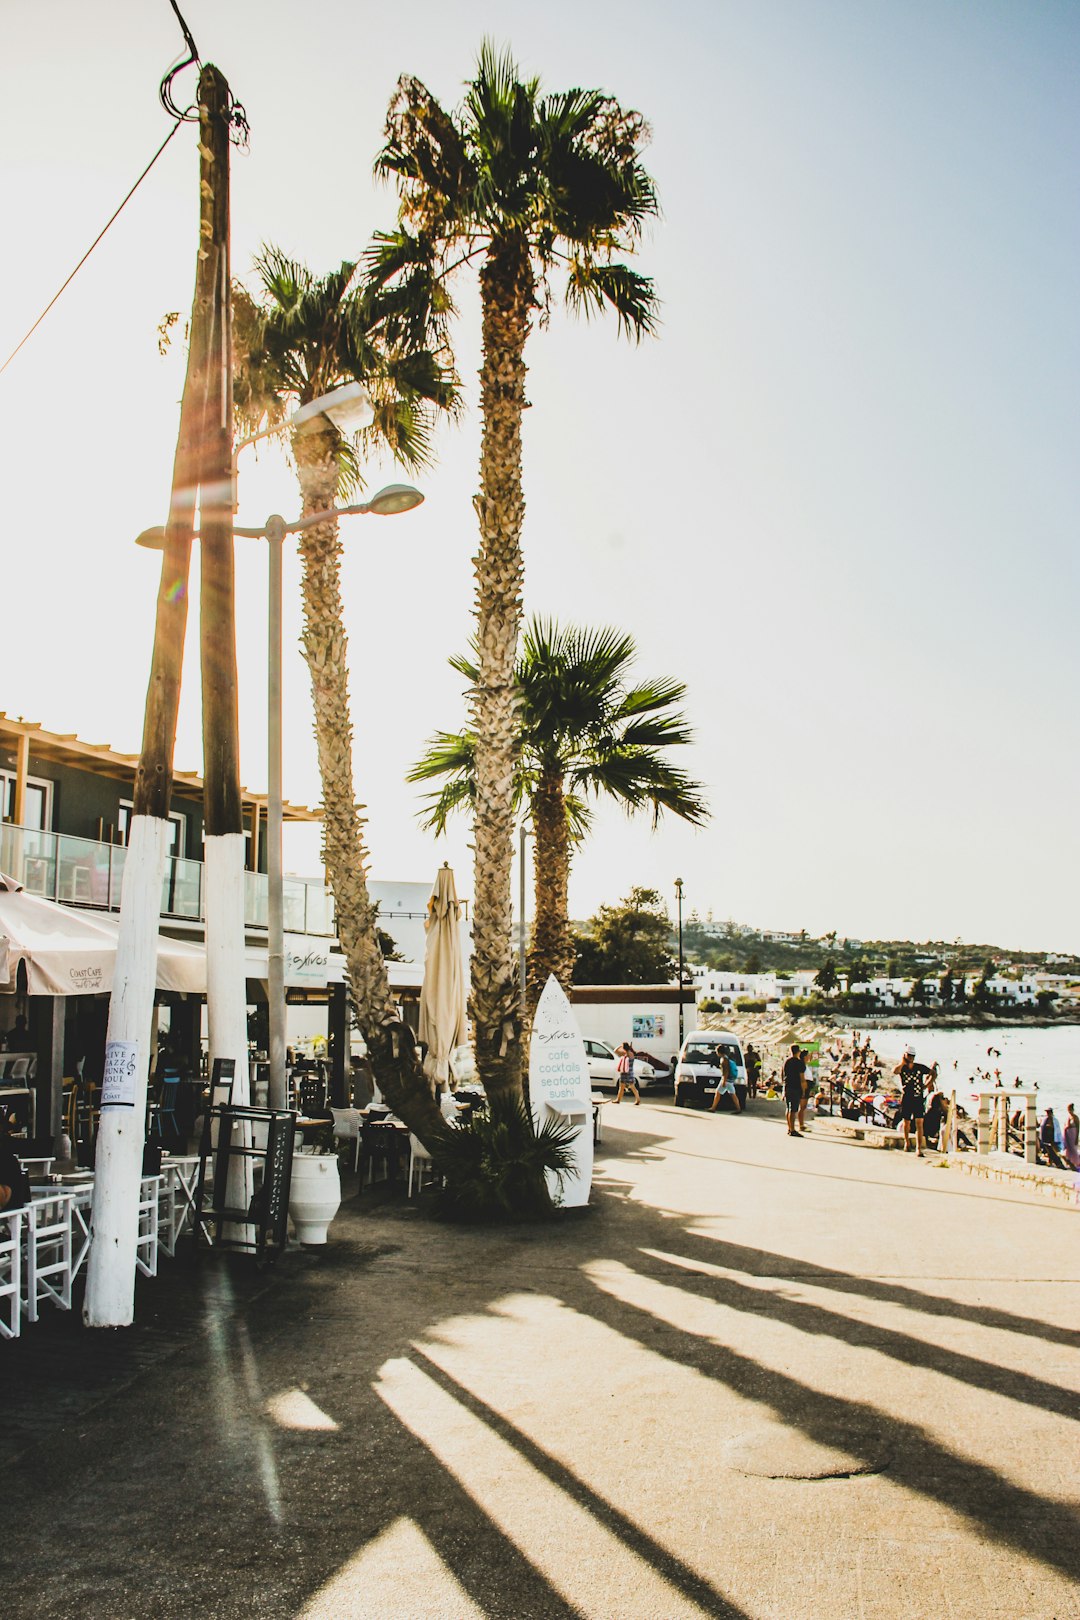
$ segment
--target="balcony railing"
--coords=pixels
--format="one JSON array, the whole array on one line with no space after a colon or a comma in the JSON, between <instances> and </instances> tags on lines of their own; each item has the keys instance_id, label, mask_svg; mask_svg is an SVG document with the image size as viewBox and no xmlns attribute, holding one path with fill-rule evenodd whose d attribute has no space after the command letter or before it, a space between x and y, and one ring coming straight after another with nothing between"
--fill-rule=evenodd
<instances>
[{"instance_id":1,"label":"balcony railing","mask_svg":"<svg viewBox=\"0 0 1080 1620\"><path fill-rule=\"evenodd\" d=\"M17 826L0 822L0 871L20 882L27 891L67 904L118 913L126 852L124 846ZM284 878L284 925L287 932L330 937L334 936L333 898L323 885L295 878ZM202 861L169 857L163 881L160 914L165 917L195 921L204 921L204 869ZM245 872L245 924L266 928L268 921L268 879L265 873Z\"/></svg>"}]
</instances>

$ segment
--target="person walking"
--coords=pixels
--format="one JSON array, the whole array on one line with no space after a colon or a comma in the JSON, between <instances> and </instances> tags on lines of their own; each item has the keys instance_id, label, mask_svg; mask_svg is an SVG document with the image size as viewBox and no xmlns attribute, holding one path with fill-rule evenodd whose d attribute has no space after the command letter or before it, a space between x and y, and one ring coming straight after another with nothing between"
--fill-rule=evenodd
<instances>
[{"instance_id":1,"label":"person walking","mask_svg":"<svg viewBox=\"0 0 1080 1620\"><path fill-rule=\"evenodd\" d=\"M1075 1170L1080 1170L1080 1123L1074 1105L1070 1103L1067 1107L1067 1115L1063 1131L1063 1147L1065 1157L1070 1167Z\"/></svg>"},{"instance_id":2,"label":"person walking","mask_svg":"<svg viewBox=\"0 0 1080 1620\"><path fill-rule=\"evenodd\" d=\"M1059 1123L1054 1115L1052 1107L1048 1106L1040 1125L1039 1136L1039 1144L1048 1163L1055 1168L1066 1168L1059 1154L1063 1146L1063 1134Z\"/></svg>"},{"instance_id":3,"label":"person walking","mask_svg":"<svg viewBox=\"0 0 1080 1620\"><path fill-rule=\"evenodd\" d=\"M640 1094L635 1080L634 1069L636 1054L630 1042L623 1042L616 1049L616 1072L618 1084L614 1102L619 1103L622 1099L624 1091L627 1087L633 1094L636 1106L640 1104Z\"/></svg>"},{"instance_id":4,"label":"person walking","mask_svg":"<svg viewBox=\"0 0 1080 1620\"><path fill-rule=\"evenodd\" d=\"M720 1072L713 1100L708 1111L717 1111L722 1096L731 1096L734 1112L738 1113L742 1112L736 1087L738 1068L734 1058L723 1048L718 1048L717 1057Z\"/></svg>"},{"instance_id":5,"label":"person walking","mask_svg":"<svg viewBox=\"0 0 1080 1620\"><path fill-rule=\"evenodd\" d=\"M803 1105L804 1064L797 1044L792 1044L788 1058L784 1062L782 1074L785 1105L785 1113L788 1135L794 1137L801 1134L795 1125Z\"/></svg>"}]
</instances>

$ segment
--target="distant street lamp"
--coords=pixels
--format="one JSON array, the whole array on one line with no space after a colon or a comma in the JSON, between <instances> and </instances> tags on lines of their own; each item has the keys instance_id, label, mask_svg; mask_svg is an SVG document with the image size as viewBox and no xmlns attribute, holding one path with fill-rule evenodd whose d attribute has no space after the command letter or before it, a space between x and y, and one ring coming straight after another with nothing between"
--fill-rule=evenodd
<instances>
[{"instance_id":1,"label":"distant street lamp","mask_svg":"<svg viewBox=\"0 0 1080 1620\"><path fill-rule=\"evenodd\" d=\"M683 993L684 965L682 911L683 893L683 880L676 877L675 886L677 901L678 927L678 1005L679 1049L681 1053L684 1036Z\"/></svg>"},{"instance_id":2,"label":"distant street lamp","mask_svg":"<svg viewBox=\"0 0 1080 1620\"><path fill-rule=\"evenodd\" d=\"M346 515L394 516L415 508L425 500L422 492L409 485L391 484L378 491L369 501L324 510L289 521L273 513L262 528L232 527L236 537L268 540L268 778L267 815L269 1058L271 1108L286 1107L286 999L285 995L282 836L283 808L282 765L282 562L284 537ZM235 446L233 486L235 502L237 454L249 444L277 432L312 424L325 415L340 431L352 431L371 422L373 413L369 397L360 384L350 383L321 396L301 408L280 425L256 433ZM164 549L165 528L155 527L141 532L135 543L149 549Z\"/></svg>"}]
</instances>

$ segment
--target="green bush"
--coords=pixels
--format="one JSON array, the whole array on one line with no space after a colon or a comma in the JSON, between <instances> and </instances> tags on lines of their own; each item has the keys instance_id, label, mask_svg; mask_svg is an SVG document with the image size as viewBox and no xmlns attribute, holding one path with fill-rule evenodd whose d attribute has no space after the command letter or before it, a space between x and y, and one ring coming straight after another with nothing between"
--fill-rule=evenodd
<instances>
[{"instance_id":1,"label":"green bush","mask_svg":"<svg viewBox=\"0 0 1080 1620\"><path fill-rule=\"evenodd\" d=\"M703 998L698 1003L698 1011L704 1013L720 1013L723 1009L722 1004L718 1001L712 998Z\"/></svg>"},{"instance_id":2,"label":"green bush","mask_svg":"<svg viewBox=\"0 0 1080 1620\"><path fill-rule=\"evenodd\" d=\"M522 1101L492 1103L487 1110L475 1111L467 1122L452 1127L434 1162L446 1180L440 1196L440 1210L448 1217L472 1221L500 1221L535 1218L551 1213L552 1203L547 1191L546 1172L553 1172L560 1180L574 1165L571 1148L579 1127L551 1117L538 1133Z\"/></svg>"},{"instance_id":3,"label":"green bush","mask_svg":"<svg viewBox=\"0 0 1080 1620\"><path fill-rule=\"evenodd\" d=\"M767 1007L767 1002L764 998L760 999L742 997L735 1000L734 1006L737 1011L751 1013L763 1013Z\"/></svg>"}]
</instances>

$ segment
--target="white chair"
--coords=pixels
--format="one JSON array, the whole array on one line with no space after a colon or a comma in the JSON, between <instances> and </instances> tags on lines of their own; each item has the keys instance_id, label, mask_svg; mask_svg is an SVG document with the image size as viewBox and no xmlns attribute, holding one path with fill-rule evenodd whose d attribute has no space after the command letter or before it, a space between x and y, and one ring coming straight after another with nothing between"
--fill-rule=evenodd
<instances>
[{"instance_id":1,"label":"white chair","mask_svg":"<svg viewBox=\"0 0 1080 1620\"><path fill-rule=\"evenodd\" d=\"M38 1320L40 1302L47 1301L64 1310L71 1310L73 1273L72 1254L72 1208L74 1193L68 1190L52 1190L36 1193L26 1211L26 1264L23 1285L23 1297L27 1318L31 1323Z\"/></svg>"},{"instance_id":2,"label":"white chair","mask_svg":"<svg viewBox=\"0 0 1080 1620\"><path fill-rule=\"evenodd\" d=\"M139 1217L136 1258L136 1267L145 1276L152 1277L157 1275L159 1251L159 1207L163 1176L145 1176L141 1181L138 1211Z\"/></svg>"},{"instance_id":3,"label":"white chair","mask_svg":"<svg viewBox=\"0 0 1080 1620\"><path fill-rule=\"evenodd\" d=\"M354 1161L353 1168L355 1173L358 1167L361 1143L359 1111L353 1108L338 1109L330 1108L333 1119L333 1133L335 1142L351 1142L355 1145L353 1155Z\"/></svg>"},{"instance_id":4,"label":"white chair","mask_svg":"<svg viewBox=\"0 0 1080 1620\"><path fill-rule=\"evenodd\" d=\"M22 1244L25 1210L21 1208L0 1212L0 1337L10 1339L19 1336L21 1328L22 1298Z\"/></svg>"},{"instance_id":5,"label":"white chair","mask_svg":"<svg viewBox=\"0 0 1080 1620\"><path fill-rule=\"evenodd\" d=\"M417 1189L422 1190L425 1171L432 1176L436 1174L430 1153L419 1139L411 1131L409 1134L410 1154L407 1197L411 1198L413 1194L414 1173L416 1178Z\"/></svg>"}]
</instances>

